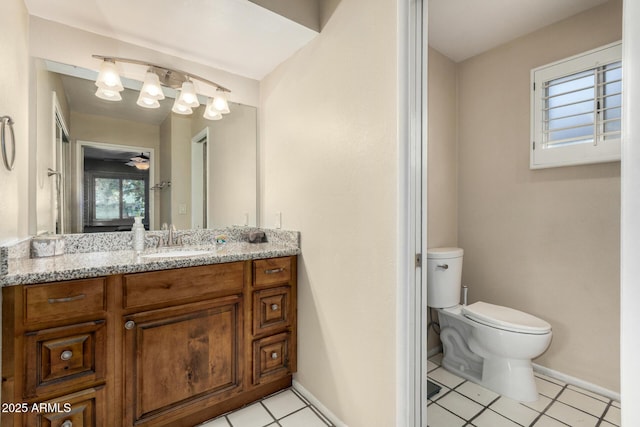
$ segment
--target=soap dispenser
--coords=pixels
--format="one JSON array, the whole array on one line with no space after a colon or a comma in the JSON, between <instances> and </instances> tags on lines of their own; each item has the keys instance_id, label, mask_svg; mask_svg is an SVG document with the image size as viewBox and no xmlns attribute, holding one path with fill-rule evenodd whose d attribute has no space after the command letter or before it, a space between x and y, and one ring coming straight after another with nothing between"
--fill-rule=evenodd
<instances>
[{"instance_id":1,"label":"soap dispenser","mask_svg":"<svg viewBox=\"0 0 640 427\"><path fill-rule=\"evenodd\" d=\"M144 226L141 221L143 217L137 216L134 219L134 223L132 229L133 239L133 249L138 252L140 252L144 250L145 231Z\"/></svg>"}]
</instances>

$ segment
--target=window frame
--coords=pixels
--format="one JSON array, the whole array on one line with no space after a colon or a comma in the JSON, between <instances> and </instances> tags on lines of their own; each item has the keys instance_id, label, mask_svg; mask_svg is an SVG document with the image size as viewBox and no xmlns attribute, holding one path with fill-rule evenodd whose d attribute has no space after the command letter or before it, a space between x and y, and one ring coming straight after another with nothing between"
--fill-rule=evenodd
<instances>
[{"instance_id":1,"label":"window frame","mask_svg":"<svg viewBox=\"0 0 640 427\"><path fill-rule=\"evenodd\" d=\"M530 169L537 169L588 164L620 161L621 138L616 138L590 143L583 143L549 148L545 147L543 132L544 117L543 110L545 104L544 99L544 83L620 61L622 60L622 43L618 41L571 57L535 68L531 70L531 121L530 130L531 134L530 147ZM600 124L601 119L597 119L594 128ZM602 95L598 94L598 98Z\"/></svg>"},{"instance_id":2,"label":"window frame","mask_svg":"<svg viewBox=\"0 0 640 427\"><path fill-rule=\"evenodd\" d=\"M85 173L86 179L86 183L85 188L87 189L86 210L85 216L86 220L84 226L96 227L103 226L124 226L133 224L133 217L127 217L110 220L100 220L95 218L96 207L95 194L95 179L99 178L118 179L122 187L122 180L130 179L133 180L139 180L144 182L145 196L145 211L143 223L148 226L149 198L149 191L148 178L140 174L132 173L123 173L107 171L97 171L95 172L89 172ZM120 210L122 216L122 193L120 193Z\"/></svg>"}]
</instances>

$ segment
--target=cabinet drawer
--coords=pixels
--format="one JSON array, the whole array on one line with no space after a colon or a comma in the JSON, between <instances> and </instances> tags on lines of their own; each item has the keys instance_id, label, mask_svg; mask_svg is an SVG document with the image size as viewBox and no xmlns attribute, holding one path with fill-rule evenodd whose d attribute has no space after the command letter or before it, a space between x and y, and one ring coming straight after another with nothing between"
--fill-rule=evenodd
<instances>
[{"instance_id":1,"label":"cabinet drawer","mask_svg":"<svg viewBox=\"0 0 640 427\"><path fill-rule=\"evenodd\" d=\"M291 351L291 340L290 333L287 332L261 339L254 342L254 352L253 356L254 372L254 383L257 384L279 378L292 372L289 367L289 359Z\"/></svg>"},{"instance_id":2,"label":"cabinet drawer","mask_svg":"<svg viewBox=\"0 0 640 427\"><path fill-rule=\"evenodd\" d=\"M40 426L45 427L106 427L106 421L104 387L85 390L64 396L42 403L38 403L39 411L29 411L24 422L24 427Z\"/></svg>"},{"instance_id":3,"label":"cabinet drawer","mask_svg":"<svg viewBox=\"0 0 640 427\"><path fill-rule=\"evenodd\" d=\"M25 324L35 323L47 321L64 320L81 317L94 314L99 315L103 314L106 309L106 294L105 290L106 282L105 278L95 278L97 279L80 280L41 285L30 285L24 286L25 316Z\"/></svg>"},{"instance_id":4,"label":"cabinet drawer","mask_svg":"<svg viewBox=\"0 0 640 427\"><path fill-rule=\"evenodd\" d=\"M105 346L106 332L105 321L98 321L50 329L25 334L25 386L24 390L25 398L40 396L53 392L58 392L62 389L71 387L80 388L92 385L105 378Z\"/></svg>"},{"instance_id":5,"label":"cabinet drawer","mask_svg":"<svg viewBox=\"0 0 640 427\"><path fill-rule=\"evenodd\" d=\"M291 322L291 290L289 286L281 286L281 287L266 289L254 292L253 297L253 335L277 332L290 326Z\"/></svg>"},{"instance_id":6,"label":"cabinet drawer","mask_svg":"<svg viewBox=\"0 0 640 427\"><path fill-rule=\"evenodd\" d=\"M292 257L285 257L281 258L276 258L253 261L254 285L256 287L262 287L277 284L290 282L292 273L291 265Z\"/></svg>"},{"instance_id":7,"label":"cabinet drawer","mask_svg":"<svg viewBox=\"0 0 640 427\"><path fill-rule=\"evenodd\" d=\"M154 272L124 275L123 288L123 308L133 308L188 299L192 299L196 296L203 300L207 297L227 295L242 292L244 276L244 263L240 262L229 263Z\"/></svg>"}]
</instances>

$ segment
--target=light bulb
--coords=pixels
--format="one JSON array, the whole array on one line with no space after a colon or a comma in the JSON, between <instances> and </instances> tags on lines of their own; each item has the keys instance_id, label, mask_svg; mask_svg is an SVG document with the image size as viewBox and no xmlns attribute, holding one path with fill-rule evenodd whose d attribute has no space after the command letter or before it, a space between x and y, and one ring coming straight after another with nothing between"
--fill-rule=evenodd
<instances>
[{"instance_id":1,"label":"light bulb","mask_svg":"<svg viewBox=\"0 0 640 427\"><path fill-rule=\"evenodd\" d=\"M207 102L207 107L206 105L205 111L203 115L204 118L210 120L218 120L222 119L222 114L218 111L215 108L213 104L214 104L214 100L213 98L209 98Z\"/></svg>"},{"instance_id":2,"label":"light bulb","mask_svg":"<svg viewBox=\"0 0 640 427\"><path fill-rule=\"evenodd\" d=\"M197 96L194 84L190 81L185 81L182 85L179 98L180 103L189 107L195 108L199 106L199 102Z\"/></svg>"},{"instance_id":3,"label":"light bulb","mask_svg":"<svg viewBox=\"0 0 640 427\"><path fill-rule=\"evenodd\" d=\"M181 95L177 97L176 97L175 101L173 105L172 110L174 113L181 114L185 115L190 114L193 112L190 106L184 104L180 101L181 97Z\"/></svg>"},{"instance_id":4,"label":"light bulb","mask_svg":"<svg viewBox=\"0 0 640 427\"><path fill-rule=\"evenodd\" d=\"M100 71L97 79L95 84L100 88L107 90L116 91L121 91L124 89L119 76L115 63L111 61L105 59L101 65Z\"/></svg>"},{"instance_id":5,"label":"light bulb","mask_svg":"<svg viewBox=\"0 0 640 427\"><path fill-rule=\"evenodd\" d=\"M164 94L161 87L158 75L152 72L153 71L148 71L145 76L144 83L141 90L141 94L143 94L148 98L159 100L161 100L165 98Z\"/></svg>"},{"instance_id":6,"label":"light bulb","mask_svg":"<svg viewBox=\"0 0 640 427\"><path fill-rule=\"evenodd\" d=\"M213 101L213 108L222 114L227 114L230 112L225 92L221 91L217 91L215 97Z\"/></svg>"}]
</instances>

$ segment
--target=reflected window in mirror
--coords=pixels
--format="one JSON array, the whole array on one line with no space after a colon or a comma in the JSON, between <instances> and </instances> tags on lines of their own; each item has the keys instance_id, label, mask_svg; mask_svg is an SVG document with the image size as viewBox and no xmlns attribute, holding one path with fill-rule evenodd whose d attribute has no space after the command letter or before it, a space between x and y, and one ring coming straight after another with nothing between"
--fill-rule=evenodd
<instances>
[{"instance_id":1,"label":"reflected window in mirror","mask_svg":"<svg viewBox=\"0 0 640 427\"><path fill-rule=\"evenodd\" d=\"M149 190L148 173L145 171L125 173L109 172L103 170L91 171L85 170L85 187L87 191L87 196L85 200L84 232L130 231L135 216L144 216L143 223L146 229L149 230Z\"/></svg>"}]
</instances>

